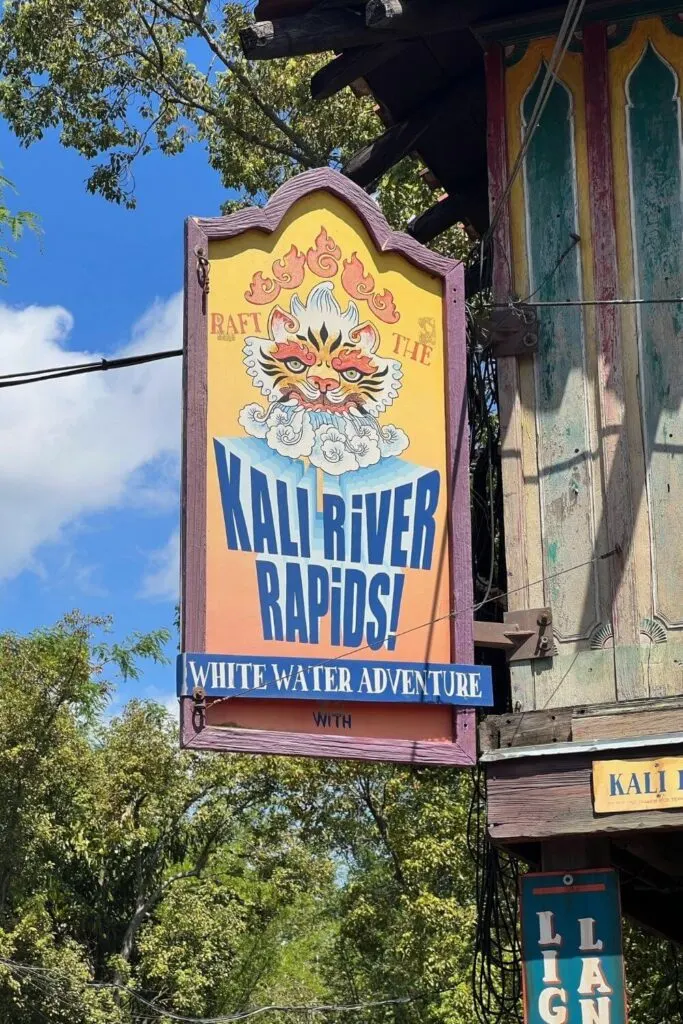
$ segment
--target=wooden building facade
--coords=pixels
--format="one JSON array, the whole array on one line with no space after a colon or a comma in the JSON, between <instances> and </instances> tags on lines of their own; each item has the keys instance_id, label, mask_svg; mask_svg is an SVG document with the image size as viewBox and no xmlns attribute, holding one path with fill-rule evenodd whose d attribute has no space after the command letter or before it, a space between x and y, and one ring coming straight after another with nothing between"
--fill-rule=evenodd
<instances>
[{"instance_id":1,"label":"wooden building facade","mask_svg":"<svg viewBox=\"0 0 683 1024\"><path fill-rule=\"evenodd\" d=\"M499 324L535 313L539 341L533 353L501 356L498 361L509 626L531 637L510 661L510 713L483 721L480 742L487 775L490 837L550 870L615 865L622 871L624 909L652 928L683 942L683 807L596 813L592 786L595 762L683 756L683 172L681 105L683 82L683 6L651 0L593 0L561 7L532 0L376 0L345 6L298 0L260 0L255 28L244 35L245 53L254 59L332 50L338 54L311 84L320 99L349 84L375 94L385 115L386 131L350 161L344 173L368 187L406 153L417 152L447 194L407 228L423 242L460 219L493 242L493 301ZM572 8L580 17L562 48L557 39Z\"/></svg>"},{"instance_id":2,"label":"wooden building facade","mask_svg":"<svg viewBox=\"0 0 683 1024\"><path fill-rule=\"evenodd\" d=\"M683 65L683 19L677 14L586 24L567 52L511 191L509 207L501 217L496 254L496 295L500 302L519 296L559 305L538 306L539 347L534 359L499 361L500 408L504 421L505 536L511 608L552 607L553 658L511 665L513 707L523 711L675 695L683 692L683 557L679 521L683 489L682 345L683 237L680 94ZM519 40L510 36L487 55L492 199L504 191L506 167L514 166L553 52L553 37ZM616 298L640 302L610 303Z\"/></svg>"}]
</instances>

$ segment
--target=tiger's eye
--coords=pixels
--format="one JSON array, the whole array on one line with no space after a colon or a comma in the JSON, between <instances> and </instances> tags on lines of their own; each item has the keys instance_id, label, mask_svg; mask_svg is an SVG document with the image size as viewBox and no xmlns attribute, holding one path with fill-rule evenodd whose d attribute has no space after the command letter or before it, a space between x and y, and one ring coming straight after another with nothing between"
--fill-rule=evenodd
<instances>
[{"instance_id":1,"label":"tiger's eye","mask_svg":"<svg viewBox=\"0 0 683 1024\"><path fill-rule=\"evenodd\" d=\"M285 364L290 371L296 373L302 372L305 368L305 364L300 359L296 358L292 358L285 360Z\"/></svg>"},{"instance_id":2,"label":"tiger's eye","mask_svg":"<svg viewBox=\"0 0 683 1024\"><path fill-rule=\"evenodd\" d=\"M362 378L362 374L359 370L352 368L341 371L341 376L347 381L353 383L358 381Z\"/></svg>"}]
</instances>

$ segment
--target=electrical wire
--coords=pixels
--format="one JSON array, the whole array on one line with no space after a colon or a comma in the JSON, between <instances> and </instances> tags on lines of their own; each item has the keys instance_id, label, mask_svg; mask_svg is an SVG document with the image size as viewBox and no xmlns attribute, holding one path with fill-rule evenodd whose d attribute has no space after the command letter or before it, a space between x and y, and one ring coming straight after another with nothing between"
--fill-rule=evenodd
<instances>
[{"instance_id":1,"label":"electrical wire","mask_svg":"<svg viewBox=\"0 0 683 1024\"><path fill-rule=\"evenodd\" d=\"M130 367L182 356L184 349L162 350L140 355L110 359L103 358L89 363L61 365L40 370L15 372L10 374L0 374L0 388L10 387L43 382L82 374ZM683 296L679 297L647 298L622 298L587 300L563 299L543 301L518 300L507 303L491 303L487 305L491 308L516 310L522 304L534 307L554 307L628 305L671 304L683 304ZM578 243L574 240L559 259L557 264L549 276L552 276L568 253Z\"/></svg>"},{"instance_id":2,"label":"electrical wire","mask_svg":"<svg viewBox=\"0 0 683 1024\"><path fill-rule=\"evenodd\" d=\"M665 297L661 298L621 298L599 299L562 299L539 301L518 300L518 302L502 303L495 303L491 304L493 308L513 308L519 304L535 307L567 307L600 306L643 305L674 304L683 304L683 297Z\"/></svg>"},{"instance_id":3,"label":"electrical wire","mask_svg":"<svg viewBox=\"0 0 683 1024\"><path fill-rule=\"evenodd\" d=\"M41 382L88 373L130 367L180 356L184 353L182 347L181 349L163 350L132 356L109 359L103 358L94 362L60 366L39 370L0 375L0 388L9 387Z\"/></svg>"},{"instance_id":4,"label":"electrical wire","mask_svg":"<svg viewBox=\"0 0 683 1024\"><path fill-rule=\"evenodd\" d=\"M111 982L83 982L84 988L114 991L132 998L158 1015L183 1024L234 1024L268 1013L301 1013L312 1014L348 1012L357 1012L381 1007L403 1005L428 1000L452 990L448 989L420 995L397 997L346 1004L314 1004L266 1005L239 1013L209 1017L191 1017L179 1014L159 1006L136 991L124 985ZM0 964L20 975L25 975L39 988L48 993L43 982L51 983L55 986L60 982L73 982L74 978L66 973L22 963L5 958L0 958Z\"/></svg>"},{"instance_id":5,"label":"electrical wire","mask_svg":"<svg viewBox=\"0 0 683 1024\"><path fill-rule=\"evenodd\" d=\"M500 594L492 595L476 604L470 605L433 618L424 622L393 634L397 638L424 629L443 621L456 619L462 614L478 610L483 606L494 601L499 601L515 593L523 591L584 567L595 564L600 560L604 560L618 553L620 549L617 545L615 548L552 574L546 575ZM345 659L368 650L377 650L368 644L341 653L337 656L316 662L316 667L324 667L333 665ZM224 697L210 697L212 706L236 699L232 696ZM304 667L304 671L312 672L312 668Z\"/></svg>"}]
</instances>

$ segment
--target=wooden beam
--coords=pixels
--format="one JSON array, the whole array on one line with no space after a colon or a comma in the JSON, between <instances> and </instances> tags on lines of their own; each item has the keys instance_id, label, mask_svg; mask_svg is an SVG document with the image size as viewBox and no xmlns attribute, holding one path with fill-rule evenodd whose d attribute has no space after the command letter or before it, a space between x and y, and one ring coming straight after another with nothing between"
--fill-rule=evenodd
<instances>
[{"instance_id":1,"label":"wooden beam","mask_svg":"<svg viewBox=\"0 0 683 1024\"><path fill-rule=\"evenodd\" d=\"M466 218L466 200L460 195L447 195L410 222L407 227L408 233L422 243L427 243L452 226L457 222Z\"/></svg>"},{"instance_id":2,"label":"wooden beam","mask_svg":"<svg viewBox=\"0 0 683 1024\"><path fill-rule=\"evenodd\" d=\"M399 16L376 20L370 28L366 23L366 11L362 8L332 8L320 5L301 15L253 23L239 32L244 55L250 59L266 59L304 55L331 50L337 52L351 48L412 39L466 28L477 10L481 11L481 3L441 3L431 1L410 3Z\"/></svg>"},{"instance_id":3,"label":"wooden beam","mask_svg":"<svg viewBox=\"0 0 683 1024\"><path fill-rule=\"evenodd\" d=\"M647 835L635 836L629 836L618 841L617 845L630 854L647 864L661 874L679 880L683 877L683 861L680 846L677 842L679 838L679 833L668 833L653 837Z\"/></svg>"},{"instance_id":4,"label":"wooden beam","mask_svg":"<svg viewBox=\"0 0 683 1024\"><path fill-rule=\"evenodd\" d=\"M652 698L619 703L514 713L498 716L489 716L487 722L495 717L498 732L515 735L514 743L500 743L501 746L532 746L564 740L580 741L591 740L596 741L632 737L642 737L680 731L683 736L683 696L663 698ZM498 626L474 621L475 643L480 646L493 646L478 642L477 631L482 629L481 640L485 638L484 629ZM556 733L555 721L568 723L562 737Z\"/></svg>"},{"instance_id":5,"label":"wooden beam","mask_svg":"<svg viewBox=\"0 0 683 1024\"><path fill-rule=\"evenodd\" d=\"M683 707L672 707L664 705L658 709L654 707L648 707L626 713L616 713L604 710L598 715L581 715L574 711L572 732L574 740L599 740L615 738L639 737L678 731L683 732Z\"/></svg>"},{"instance_id":6,"label":"wooden beam","mask_svg":"<svg viewBox=\"0 0 683 1024\"><path fill-rule=\"evenodd\" d=\"M683 828L683 809L653 810L594 815L592 792L592 765L597 756L583 752L570 756L565 755L541 757L527 760L486 762L488 823L491 840L505 844L549 839L570 835L591 835L644 832L654 835L659 832ZM630 755L622 760L637 760L640 755Z\"/></svg>"},{"instance_id":7,"label":"wooden beam","mask_svg":"<svg viewBox=\"0 0 683 1024\"><path fill-rule=\"evenodd\" d=\"M683 945L683 900L679 894L657 892L653 890L640 891L622 885L621 900L624 913L638 923L649 933Z\"/></svg>"},{"instance_id":8,"label":"wooden beam","mask_svg":"<svg viewBox=\"0 0 683 1024\"><path fill-rule=\"evenodd\" d=\"M282 57L300 56L330 50L336 51L374 42L381 42L380 38L374 38L365 26L362 12L348 9L313 9L304 15L254 23L240 30L240 39L244 55L250 59L268 59Z\"/></svg>"},{"instance_id":9,"label":"wooden beam","mask_svg":"<svg viewBox=\"0 0 683 1024\"><path fill-rule=\"evenodd\" d=\"M463 222L478 234L482 234L488 221L487 212L487 195L474 182L471 188L442 198L435 204L410 222L407 229L409 233L424 245L458 222Z\"/></svg>"},{"instance_id":10,"label":"wooden beam","mask_svg":"<svg viewBox=\"0 0 683 1024\"><path fill-rule=\"evenodd\" d=\"M435 191L443 189L440 182L432 170L428 167L424 167L418 172L420 177L429 188Z\"/></svg>"},{"instance_id":11,"label":"wooden beam","mask_svg":"<svg viewBox=\"0 0 683 1024\"><path fill-rule=\"evenodd\" d=\"M408 118L391 127L382 135L356 153L343 168L343 173L363 187L370 185L382 176L396 163L415 149L423 135L439 120L448 121L450 131L457 133L459 124L471 119L474 104L482 97L479 77L474 76L456 83L445 93L427 102Z\"/></svg>"},{"instance_id":12,"label":"wooden beam","mask_svg":"<svg viewBox=\"0 0 683 1024\"><path fill-rule=\"evenodd\" d=\"M605 867L610 865L608 840L604 837L598 836L582 836L551 840L543 843L541 848L542 864L543 871L566 871Z\"/></svg>"},{"instance_id":13,"label":"wooden beam","mask_svg":"<svg viewBox=\"0 0 683 1024\"><path fill-rule=\"evenodd\" d=\"M352 156L343 169L344 174L363 187L371 185L399 161L413 150L430 125L431 120L418 116L398 123L390 128L379 137Z\"/></svg>"},{"instance_id":14,"label":"wooden beam","mask_svg":"<svg viewBox=\"0 0 683 1024\"><path fill-rule=\"evenodd\" d=\"M401 32L409 31L414 35L426 35L457 30L464 28L481 13L482 2L443 2L443 0L368 0L365 10L366 25L374 31Z\"/></svg>"},{"instance_id":15,"label":"wooden beam","mask_svg":"<svg viewBox=\"0 0 683 1024\"><path fill-rule=\"evenodd\" d=\"M311 80L311 95L314 100L320 101L328 98L379 67L400 54L409 46L406 42L395 42L381 47L373 46L358 47L341 54L314 74Z\"/></svg>"}]
</instances>

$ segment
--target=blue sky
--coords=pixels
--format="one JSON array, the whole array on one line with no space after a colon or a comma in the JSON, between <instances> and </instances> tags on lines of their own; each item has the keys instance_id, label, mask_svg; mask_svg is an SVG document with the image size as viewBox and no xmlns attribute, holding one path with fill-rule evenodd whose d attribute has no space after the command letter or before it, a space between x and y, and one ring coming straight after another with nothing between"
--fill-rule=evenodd
<instances>
[{"instance_id":1,"label":"blue sky","mask_svg":"<svg viewBox=\"0 0 683 1024\"><path fill-rule=\"evenodd\" d=\"M0 620L3 628L24 632L53 622L70 609L115 616L115 635L172 625L177 585L178 475L180 416L180 360L4 390L0 404L0 522L4 539L0 547ZM216 215L227 194L198 146L173 159L151 154L135 167L137 210L127 211L86 193L87 163L76 154L62 149L54 135L25 151L3 126L0 147L3 172L20 191L10 202L37 213L43 234L20 241L17 258L9 262L9 284L0 291L0 349L4 373L78 361L83 354L100 355L180 346L184 218L189 215ZM117 704L135 693L169 702L175 693L174 667L149 667L141 683L120 685Z\"/></svg>"}]
</instances>

